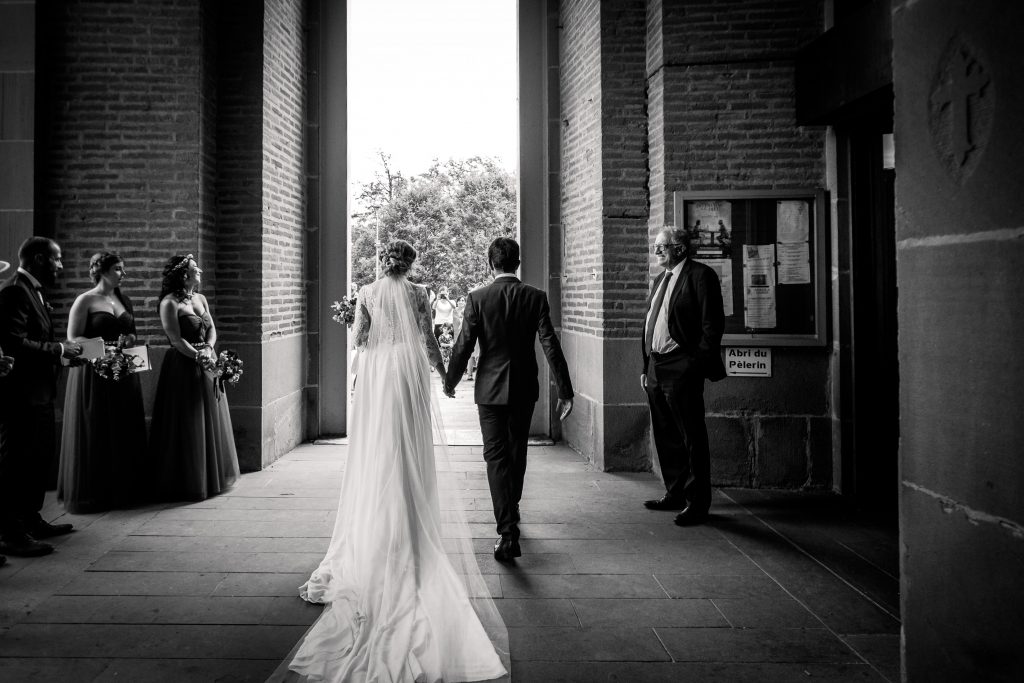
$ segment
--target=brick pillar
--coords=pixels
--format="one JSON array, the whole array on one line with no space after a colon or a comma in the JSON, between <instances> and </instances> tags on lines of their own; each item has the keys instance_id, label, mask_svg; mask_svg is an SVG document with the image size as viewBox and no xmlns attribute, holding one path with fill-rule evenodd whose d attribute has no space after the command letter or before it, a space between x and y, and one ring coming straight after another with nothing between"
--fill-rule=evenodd
<instances>
[{"instance_id":1,"label":"brick pillar","mask_svg":"<svg viewBox=\"0 0 1024 683\"><path fill-rule=\"evenodd\" d=\"M561 146L563 250L562 317L564 346L578 394L574 413L563 427L566 440L604 470L649 469L647 450L648 413L639 385L639 326L631 312L646 295L646 235L648 215L645 92L645 3L640 1L575 0L562 3L561 70L562 142Z\"/></svg>"},{"instance_id":2,"label":"brick pillar","mask_svg":"<svg viewBox=\"0 0 1024 683\"><path fill-rule=\"evenodd\" d=\"M52 235L63 245L65 269L55 301L59 331L63 332L72 300L92 284L87 272L89 257L98 250L119 251L131 276L122 289L134 299L140 335L157 344L165 344L156 309L163 261L175 252L191 252L199 256L204 174L201 118L202 16L199 0L166 1L132 2L48 2L40 5L41 60L38 98L42 111L38 158L40 183L37 233ZM154 373L145 373L144 384L155 384ZM203 290L214 299L215 290L208 284ZM140 42L138 35L154 37Z\"/></svg>"},{"instance_id":3,"label":"brick pillar","mask_svg":"<svg viewBox=\"0 0 1024 683\"><path fill-rule=\"evenodd\" d=\"M12 270L18 265L17 250L23 240L32 235L33 230L34 160L33 156L35 100L34 95L36 72L35 43L35 1L15 4L0 4L0 259L10 263ZM11 275L10 269L0 279L5 279Z\"/></svg>"},{"instance_id":4,"label":"brick pillar","mask_svg":"<svg viewBox=\"0 0 1024 683\"><path fill-rule=\"evenodd\" d=\"M124 289L135 301L140 335L150 343L155 371L142 375L147 407L151 405L160 364L167 347L156 309L163 262L173 253L195 253L205 271L203 287L217 320L220 348L235 348L245 361L245 378L229 395L242 471L258 470L304 438L302 390L306 377L304 248L305 212L303 129L305 78L304 0L267 0L262 12L247 2L204 3L199 0L55 1L40 4L41 76L38 83L42 133L37 146L40 184L36 232L54 235L65 248L65 275L56 298L58 327L62 332L73 297L91 285L87 275L88 256L99 250L116 250L124 257L130 277Z\"/></svg>"},{"instance_id":5,"label":"brick pillar","mask_svg":"<svg viewBox=\"0 0 1024 683\"><path fill-rule=\"evenodd\" d=\"M1020 410L1024 402L1024 365L1017 360L1024 331L1024 202L1024 177L1020 172L1020 150L1024 148L1024 72L1020 69L1019 38L1024 28L1024 6L995 0L893 3L894 136L896 147L896 232L899 298L901 598L904 646L903 681L1016 680L1024 669L1021 572L1024 567L1024 435Z\"/></svg>"}]
</instances>

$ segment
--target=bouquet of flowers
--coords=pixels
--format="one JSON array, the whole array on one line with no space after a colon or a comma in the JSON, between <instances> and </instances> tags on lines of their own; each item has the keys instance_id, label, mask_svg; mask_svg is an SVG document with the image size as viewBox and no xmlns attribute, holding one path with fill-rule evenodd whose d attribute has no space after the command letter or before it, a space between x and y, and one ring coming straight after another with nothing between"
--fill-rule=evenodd
<instances>
[{"instance_id":1,"label":"bouquet of flowers","mask_svg":"<svg viewBox=\"0 0 1024 683\"><path fill-rule=\"evenodd\" d=\"M103 379L118 381L123 377L134 373L145 364L136 356L122 353L124 348L134 343L134 338L129 335L120 335L117 342L104 344L105 352L104 356L90 361L95 372Z\"/></svg>"},{"instance_id":2,"label":"bouquet of flowers","mask_svg":"<svg viewBox=\"0 0 1024 683\"><path fill-rule=\"evenodd\" d=\"M332 319L337 323L346 325L349 329L353 325L358 304L358 300L357 293L353 290L348 296L331 304L331 308L333 312Z\"/></svg>"},{"instance_id":3,"label":"bouquet of flowers","mask_svg":"<svg viewBox=\"0 0 1024 683\"><path fill-rule=\"evenodd\" d=\"M219 399L220 393L225 391L225 385L235 386L239 381L243 372L242 367L244 363L234 350L223 350L215 359L201 352L196 359L201 368L213 376L214 384ZM196 348L201 349L208 348L207 344L195 344Z\"/></svg>"}]
</instances>

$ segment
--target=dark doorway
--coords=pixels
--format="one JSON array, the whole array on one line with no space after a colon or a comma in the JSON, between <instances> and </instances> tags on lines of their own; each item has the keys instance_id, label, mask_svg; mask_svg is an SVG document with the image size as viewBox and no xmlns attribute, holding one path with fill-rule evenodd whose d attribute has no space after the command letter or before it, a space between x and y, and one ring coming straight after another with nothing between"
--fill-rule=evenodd
<instances>
[{"instance_id":1,"label":"dark doorway","mask_svg":"<svg viewBox=\"0 0 1024 683\"><path fill-rule=\"evenodd\" d=\"M897 346L897 297L894 196L895 170L891 147L891 99L882 95L870 112L862 111L854 122L837 128L837 145L846 170L849 214L845 243L849 277L848 312L843 316L848 326L843 342L846 358L843 367L842 418L844 427L843 492L854 496L861 509L888 519L896 519L898 492L899 386Z\"/></svg>"}]
</instances>

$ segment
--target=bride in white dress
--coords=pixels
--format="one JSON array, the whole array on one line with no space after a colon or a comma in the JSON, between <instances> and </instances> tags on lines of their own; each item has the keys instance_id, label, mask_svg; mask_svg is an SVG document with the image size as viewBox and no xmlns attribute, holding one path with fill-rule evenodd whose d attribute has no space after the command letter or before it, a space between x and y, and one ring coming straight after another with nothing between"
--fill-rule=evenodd
<instances>
[{"instance_id":1,"label":"bride in white dress","mask_svg":"<svg viewBox=\"0 0 1024 683\"><path fill-rule=\"evenodd\" d=\"M434 432L440 426L436 392L431 389L428 361L444 377L440 352L432 332L427 291L405 279L417 252L401 239L388 245L382 257L385 276L361 290L353 330L360 355L349 433L348 456L334 530L326 556L299 593L307 601L326 604L321 616L306 633L288 667L310 681L423 682L487 681L507 674L499 653L508 654L507 632L480 574L455 481L447 487L449 469L442 431L435 457Z\"/></svg>"}]
</instances>

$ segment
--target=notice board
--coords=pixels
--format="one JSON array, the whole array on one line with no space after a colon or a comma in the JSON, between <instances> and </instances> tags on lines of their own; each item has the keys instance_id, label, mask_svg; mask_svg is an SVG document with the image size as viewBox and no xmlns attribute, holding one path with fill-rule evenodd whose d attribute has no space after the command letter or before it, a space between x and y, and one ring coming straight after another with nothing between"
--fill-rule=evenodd
<instances>
[{"instance_id":1,"label":"notice board","mask_svg":"<svg viewBox=\"0 0 1024 683\"><path fill-rule=\"evenodd\" d=\"M825 198L823 189L797 190L674 192L674 225L690 232L693 258L715 269L721 282L725 309L725 332L722 345L739 346L824 346L827 342L826 293L827 280Z\"/></svg>"}]
</instances>

